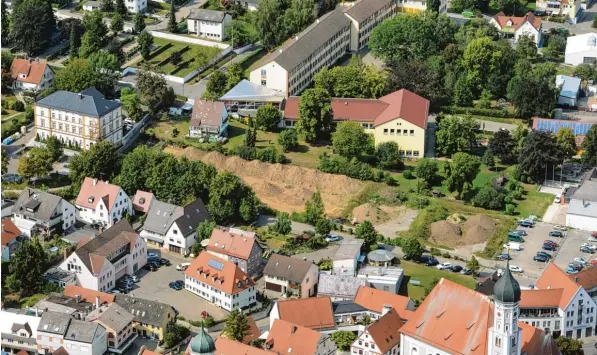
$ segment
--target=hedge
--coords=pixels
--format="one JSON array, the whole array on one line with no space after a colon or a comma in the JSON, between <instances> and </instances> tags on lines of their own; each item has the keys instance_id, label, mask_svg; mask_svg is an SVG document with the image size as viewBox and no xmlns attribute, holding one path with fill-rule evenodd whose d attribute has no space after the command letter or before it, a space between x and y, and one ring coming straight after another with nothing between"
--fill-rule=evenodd
<instances>
[{"instance_id":1,"label":"hedge","mask_svg":"<svg viewBox=\"0 0 597 355\"><path fill-rule=\"evenodd\" d=\"M500 118L520 118L517 114L510 112L506 110L490 109L486 109L470 107L444 106L446 107L442 107L442 112L448 114L465 114L483 116L493 117Z\"/></svg>"}]
</instances>

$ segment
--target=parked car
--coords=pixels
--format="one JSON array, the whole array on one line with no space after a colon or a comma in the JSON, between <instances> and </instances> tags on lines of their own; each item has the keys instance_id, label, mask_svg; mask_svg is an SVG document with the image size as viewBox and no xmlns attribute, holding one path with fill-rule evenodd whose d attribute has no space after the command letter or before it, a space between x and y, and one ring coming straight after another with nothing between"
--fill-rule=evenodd
<instances>
[{"instance_id":1,"label":"parked car","mask_svg":"<svg viewBox=\"0 0 597 355\"><path fill-rule=\"evenodd\" d=\"M552 228L559 231L567 231L567 227L562 225L556 225Z\"/></svg>"},{"instance_id":2,"label":"parked car","mask_svg":"<svg viewBox=\"0 0 597 355\"><path fill-rule=\"evenodd\" d=\"M519 229L521 230L516 230L515 232L522 236L527 236L528 234L525 230Z\"/></svg>"},{"instance_id":3,"label":"parked car","mask_svg":"<svg viewBox=\"0 0 597 355\"><path fill-rule=\"evenodd\" d=\"M474 272L473 271L467 268L463 268L460 272L462 274L466 275L470 275Z\"/></svg>"},{"instance_id":4,"label":"parked car","mask_svg":"<svg viewBox=\"0 0 597 355\"><path fill-rule=\"evenodd\" d=\"M584 246L586 247L581 247L580 250L581 252L590 254L594 254L595 252L595 250L591 248Z\"/></svg>"},{"instance_id":5,"label":"parked car","mask_svg":"<svg viewBox=\"0 0 597 355\"><path fill-rule=\"evenodd\" d=\"M564 271L568 274L577 274L579 271L571 267L569 267Z\"/></svg>"},{"instance_id":6,"label":"parked car","mask_svg":"<svg viewBox=\"0 0 597 355\"><path fill-rule=\"evenodd\" d=\"M432 266L430 267L436 266L440 263L439 262L436 258L433 257L431 258L425 263L427 266Z\"/></svg>"},{"instance_id":7,"label":"parked car","mask_svg":"<svg viewBox=\"0 0 597 355\"><path fill-rule=\"evenodd\" d=\"M509 268L511 272L518 273L523 273L524 271L521 267L514 265L510 265Z\"/></svg>"},{"instance_id":8,"label":"parked car","mask_svg":"<svg viewBox=\"0 0 597 355\"><path fill-rule=\"evenodd\" d=\"M19 174L13 173L8 173L3 175L2 174L1 181L4 183L20 183L22 180L21 176Z\"/></svg>"},{"instance_id":9,"label":"parked car","mask_svg":"<svg viewBox=\"0 0 597 355\"><path fill-rule=\"evenodd\" d=\"M560 231L555 230L550 232L549 231L549 236L562 238L564 236L562 232Z\"/></svg>"},{"instance_id":10,"label":"parked car","mask_svg":"<svg viewBox=\"0 0 597 355\"><path fill-rule=\"evenodd\" d=\"M184 271L189 267L191 263L190 263L186 262L188 263L183 263L179 264L176 266L176 270L183 271Z\"/></svg>"},{"instance_id":11,"label":"parked car","mask_svg":"<svg viewBox=\"0 0 597 355\"><path fill-rule=\"evenodd\" d=\"M586 247L594 250L597 250L597 245L596 245L589 243L584 243L583 242L582 247Z\"/></svg>"},{"instance_id":12,"label":"parked car","mask_svg":"<svg viewBox=\"0 0 597 355\"><path fill-rule=\"evenodd\" d=\"M169 260L164 258L162 258L161 257L160 262L161 265L170 266L171 264Z\"/></svg>"},{"instance_id":13,"label":"parked car","mask_svg":"<svg viewBox=\"0 0 597 355\"><path fill-rule=\"evenodd\" d=\"M177 290L181 290L184 288L177 282L170 282L169 285L169 287L173 289L179 291Z\"/></svg>"},{"instance_id":14,"label":"parked car","mask_svg":"<svg viewBox=\"0 0 597 355\"><path fill-rule=\"evenodd\" d=\"M589 262L595 267L597 267L597 259L594 259Z\"/></svg>"},{"instance_id":15,"label":"parked car","mask_svg":"<svg viewBox=\"0 0 597 355\"><path fill-rule=\"evenodd\" d=\"M160 261L159 259L157 260L153 260L148 262L148 264L150 264L154 266L159 269L162 266Z\"/></svg>"},{"instance_id":16,"label":"parked car","mask_svg":"<svg viewBox=\"0 0 597 355\"><path fill-rule=\"evenodd\" d=\"M152 272L157 271L157 267L152 263L147 263L144 267L145 270L152 271Z\"/></svg>"},{"instance_id":17,"label":"parked car","mask_svg":"<svg viewBox=\"0 0 597 355\"><path fill-rule=\"evenodd\" d=\"M554 200L554 203L558 204L561 203L561 197L558 195L557 195Z\"/></svg>"},{"instance_id":18,"label":"parked car","mask_svg":"<svg viewBox=\"0 0 597 355\"><path fill-rule=\"evenodd\" d=\"M556 249L557 248L553 245L549 244L543 244L542 249L544 250L551 251L555 251Z\"/></svg>"},{"instance_id":19,"label":"parked car","mask_svg":"<svg viewBox=\"0 0 597 355\"><path fill-rule=\"evenodd\" d=\"M451 267L451 263L447 262L443 262L445 263L441 263L436 266L437 269L442 270L449 269Z\"/></svg>"},{"instance_id":20,"label":"parked car","mask_svg":"<svg viewBox=\"0 0 597 355\"><path fill-rule=\"evenodd\" d=\"M506 253L503 253L498 255L497 254L496 259L501 260L512 260L511 256L510 255Z\"/></svg>"},{"instance_id":21,"label":"parked car","mask_svg":"<svg viewBox=\"0 0 597 355\"><path fill-rule=\"evenodd\" d=\"M582 264L584 266L587 262L586 258L578 257L577 257L573 259L573 262L576 262Z\"/></svg>"},{"instance_id":22,"label":"parked car","mask_svg":"<svg viewBox=\"0 0 597 355\"><path fill-rule=\"evenodd\" d=\"M147 259L154 258L159 258L159 255L157 253L153 252L148 252L147 257L149 258Z\"/></svg>"},{"instance_id":23,"label":"parked car","mask_svg":"<svg viewBox=\"0 0 597 355\"><path fill-rule=\"evenodd\" d=\"M116 289L113 289L111 290L107 293L114 294L118 294L122 293L120 291Z\"/></svg>"},{"instance_id":24,"label":"parked car","mask_svg":"<svg viewBox=\"0 0 597 355\"><path fill-rule=\"evenodd\" d=\"M558 246L559 248L559 244L557 242L550 240L546 240L542 243L552 245L557 248Z\"/></svg>"},{"instance_id":25,"label":"parked car","mask_svg":"<svg viewBox=\"0 0 597 355\"><path fill-rule=\"evenodd\" d=\"M520 220L522 221L518 221L518 225L522 227L531 228L535 225L530 221L524 220Z\"/></svg>"},{"instance_id":26,"label":"parked car","mask_svg":"<svg viewBox=\"0 0 597 355\"><path fill-rule=\"evenodd\" d=\"M549 259L553 258L552 257L552 255L546 252L539 251L535 254L540 255L541 255Z\"/></svg>"},{"instance_id":27,"label":"parked car","mask_svg":"<svg viewBox=\"0 0 597 355\"><path fill-rule=\"evenodd\" d=\"M537 255L533 257L534 262L535 261L542 262L546 262L550 260L549 258L544 255L538 254Z\"/></svg>"},{"instance_id":28,"label":"parked car","mask_svg":"<svg viewBox=\"0 0 597 355\"><path fill-rule=\"evenodd\" d=\"M138 277L135 275L125 275L125 278L131 280L135 283L139 281Z\"/></svg>"},{"instance_id":29,"label":"parked car","mask_svg":"<svg viewBox=\"0 0 597 355\"><path fill-rule=\"evenodd\" d=\"M590 242L597 242L597 232L592 232L592 233L588 240Z\"/></svg>"},{"instance_id":30,"label":"parked car","mask_svg":"<svg viewBox=\"0 0 597 355\"><path fill-rule=\"evenodd\" d=\"M507 249L519 251L522 250L521 244L516 242L508 242L508 243L503 245L503 247Z\"/></svg>"},{"instance_id":31,"label":"parked car","mask_svg":"<svg viewBox=\"0 0 597 355\"><path fill-rule=\"evenodd\" d=\"M335 242L340 240L340 236L336 234L330 234L326 237L326 241L329 243L330 242Z\"/></svg>"},{"instance_id":32,"label":"parked car","mask_svg":"<svg viewBox=\"0 0 597 355\"><path fill-rule=\"evenodd\" d=\"M459 265L453 265L450 267L450 271L457 273L462 271L463 269L463 267Z\"/></svg>"},{"instance_id":33,"label":"parked car","mask_svg":"<svg viewBox=\"0 0 597 355\"><path fill-rule=\"evenodd\" d=\"M567 266L573 268L578 271L582 270L583 266L583 264L575 262L570 262Z\"/></svg>"},{"instance_id":34,"label":"parked car","mask_svg":"<svg viewBox=\"0 0 597 355\"><path fill-rule=\"evenodd\" d=\"M522 243L525 242L524 238L522 238L522 236L516 232L509 232L507 236L509 241Z\"/></svg>"}]
</instances>

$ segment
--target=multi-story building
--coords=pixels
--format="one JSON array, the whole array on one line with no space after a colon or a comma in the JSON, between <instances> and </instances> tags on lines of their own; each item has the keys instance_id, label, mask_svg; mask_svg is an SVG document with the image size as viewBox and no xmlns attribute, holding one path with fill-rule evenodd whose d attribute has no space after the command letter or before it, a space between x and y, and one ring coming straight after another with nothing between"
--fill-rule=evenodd
<instances>
[{"instance_id":1,"label":"multi-story building","mask_svg":"<svg viewBox=\"0 0 597 355\"><path fill-rule=\"evenodd\" d=\"M398 294L404 277L404 270L397 267L380 267L368 265L359 269L357 277L360 278L365 279L369 287L386 291L396 294Z\"/></svg>"},{"instance_id":2,"label":"multi-story building","mask_svg":"<svg viewBox=\"0 0 597 355\"><path fill-rule=\"evenodd\" d=\"M583 287L583 288L596 303L597 301L597 270L594 268L587 268L582 271L576 274L568 275L573 280L578 284Z\"/></svg>"},{"instance_id":3,"label":"multi-story building","mask_svg":"<svg viewBox=\"0 0 597 355\"><path fill-rule=\"evenodd\" d=\"M379 319L388 309L392 308L396 310L402 319L406 321L411 318L415 309L414 301L408 297L389 292L369 287L363 286L358 289L354 302L368 310L368 314L371 319Z\"/></svg>"},{"instance_id":4,"label":"multi-story building","mask_svg":"<svg viewBox=\"0 0 597 355\"><path fill-rule=\"evenodd\" d=\"M125 4L129 13L143 13L147 12L148 0L126 0Z\"/></svg>"},{"instance_id":5,"label":"multi-story building","mask_svg":"<svg viewBox=\"0 0 597 355\"><path fill-rule=\"evenodd\" d=\"M272 254L263 272L265 277L265 288L268 290L278 292L282 295L289 293L296 295L301 298L306 298L316 296L319 272L319 267L312 262L308 261L276 254Z\"/></svg>"},{"instance_id":6,"label":"multi-story building","mask_svg":"<svg viewBox=\"0 0 597 355\"><path fill-rule=\"evenodd\" d=\"M106 330L102 325L72 318L70 315L49 311L42 314L37 330L37 346L39 354L51 354L62 346L70 355L101 355L105 353L107 349L107 341Z\"/></svg>"},{"instance_id":7,"label":"multi-story building","mask_svg":"<svg viewBox=\"0 0 597 355\"><path fill-rule=\"evenodd\" d=\"M84 149L88 149L93 145L101 141L106 140L116 144L122 140L123 134L123 121L120 102L105 99L96 89L89 89L80 93L76 93L65 91L58 91L36 102L34 107L35 117L35 133L42 140L54 135L63 142Z\"/></svg>"},{"instance_id":8,"label":"multi-story building","mask_svg":"<svg viewBox=\"0 0 597 355\"><path fill-rule=\"evenodd\" d=\"M568 275L555 264L550 263L543 272L535 285L536 289L522 291L519 307L520 311L519 319L532 326L553 333L555 337L560 335L579 339L596 335L597 319L597 305L586 290L578 283L580 279L574 275ZM596 273L595 269L591 269L592 273Z\"/></svg>"},{"instance_id":9,"label":"multi-story building","mask_svg":"<svg viewBox=\"0 0 597 355\"><path fill-rule=\"evenodd\" d=\"M80 295L70 296L63 294L52 292L37 303L35 304L34 308L40 312L55 312L65 314L67 314L76 319L85 320L87 316L99 308L100 308L99 300L88 302L82 299Z\"/></svg>"},{"instance_id":10,"label":"multi-story building","mask_svg":"<svg viewBox=\"0 0 597 355\"><path fill-rule=\"evenodd\" d=\"M174 308L170 305L159 302L126 295L118 294L114 296L114 303L120 306L128 312L133 315L133 330L140 336L144 338L150 338L155 340L162 341L164 337L168 324L175 322L175 318L176 314Z\"/></svg>"},{"instance_id":11,"label":"multi-story building","mask_svg":"<svg viewBox=\"0 0 597 355\"><path fill-rule=\"evenodd\" d=\"M566 225L570 227L591 231L595 230L595 226L597 225L597 168L594 168L587 172L578 188L573 193L568 208L566 216Z\"/></svg>"},{"instance_id":12,"label":"multi-story building","mask_svg":"<svg viewBox=\"0 0 597 355\"><path fill-rule=\"evenodd\" d=\"M535 12L544 12L549 15L562 15L566 17L571 21L575 23L580 20L582 13L582 0L539 0L536 4Z\"/></svg>"},{"instance_id":13,"label":"multi-story building","mask_svg":"<svg viewBox=\"0 0 597 355\"><path fill-rule=\"evenodd\" d=\"M504 38L513 38L516 43L521 36L528 36L532 38L538 46L541 42L541 29L542 25L541 18L535 15L531 12L528 12L525 16L519 17L511 16L507 16L502 12L500 12L491 19L489 23L496 27L496 28Z\"/></svg>"},{"instance_id":14,"label":"multi-story building","mask_svg":"<svg viewBox=\"0 0 597 355\"><path fill-rule=\"evenodd\" d=\"M317 296L329 296L332 301L352 301L356 295L359 288L367 285L367 281L365 278L361 278L349 275L332 275L323 272L319 274L319 280L317 290Z\"/></svg>"},{"instance_id":15,"label":"multi-story building","mask_svg":"<svg viewBox=\"0 0 597 355\"><path fill-rule=\"evenodd\" d=\"M237 266L231 262L215 256L207 252L202 252L191 264L185 271L185 289L205 299L209 302L226 310L231 311L238 308L243 309L257 305L256 294L256 282L251 278Z\"/></svg>"},{"instance_id":16,"label":"multi-story building","mask_svg":"<svg viewBox=\"0 0 597 355\"><path fill-rule=\"evenodd\" d=\"M336 324L333 313L332 303L330 297L316 297L297 299L279 299L274 305L270 313L270 329L272 328L275 321L279 319L304 327L319 331L328 333L337 330Z\"/></svg>"},{"instance_id":17,"label":"multi-story building","mask_svg":"<svg viewBox=\"0 0 597 355\"><path fill-rule=\"evenodd\" d=\"M40 234L51 235L55 233L60 234L65 230L74 225L76 221L76 210L73 205L59 196L38 190L27 188L22 191L12 209L13 217L15 224L25 236L31 237L36 234Z\"/></svg>"},{"instance_id":18,"label":"multi-story building","mask_svg":"<svg viewBox=\"0 0 597 355\"><path fill-rule=\"evenodd\" d=\"M443 355L464 354L487 355L561 355L560 351L551 334L519 321L521 293L520 286L506 267L504 275L494 286L493 298L442 278L437 285L417 309L405 325L400 328L400 355Z\"/></svg>"},{"instance_id":19,"label":"multi-story building","mask_svg":"<svg viewBox=\"0 0 597 355\"><path fill-rule=\"evenodd\" d=\"M333 260L333 266L332 273L335 275L340 275L355 276L358 269L359 260L361 259L361 248L363 244L363 240L344 239L331 260Z\"/></svg>"},{"instance_id":20,"label":"multi-story building","mask_svg":"<svg viewBox=\"0 0 597 355\"><path fill-rule=\"evenodd\" d=\"M399 330L404 324L404 323L394 308L386 311L381 318L371 325L363 332L359 336L351 345L351 354L359 354L357 355L371 354L396 355L400 353L400 341Z\"/></svg>"},{"instance_id":21,"label":"multi-story building","mask_svg":"<svg viewBox=\"0 0 597 355\"><path fill-rule=\"evenodd\" d=\"M264 344L264 348L269 351L281 355L331 355L337 353L337 347L330 334L326 334L289 322L277 318L273 323L266 340Z\"/></svg>"},{"instance_id":22,"label":"multi-story building","mask_svg":"<svg viewBox=\"0 0 597 355\"><path fill-rule=\"evenodd\" d=\"M350 51L357 51L367 46L371 32L376 26L397 13L397 6L398 2L395 0L361 0L350 3L349 7L344 11L345 15L352 21L351 30Z\"/></svg>"},{"instance_id":23,"label":"multi-story building","mask_svg":"<svg viewBox=\"0 0 597 355\"><path fill-rule=\"evenodd\" d=\"M331 103L334 123L345 121L354 121L362 125L366 133L373 135L376 145L389 141L398 143L401 156L416 158L424 158L427 127L430 101L405 89L402 89L376 99L332 98ZM300 102L300 97L294 96L287 99L284 112L285 127L294 127L299 119L298 109Z\"/></svg>"},{"instance_id":24,"label":"multi-story building","mask_svg":"<svg viewBox=\"0 0 597 355\"><path fill-rule=\"evenodd\" d=\"M2 310L0 313L0 327L1 349L2 353L12 354L22 354L22 350L27 354L34 355L38 354L37 343L37 329L41 318L37 316L21 314Z\"/></svg>"},{"instance_id":25,"label":"multi-story building","mask_svg":"<svg viewBox=\"0 0 597 355\"><path fill-rule=\"evenodd\" d=\"M297 95L311 84L315 74L319 72L322 68L331 66L350 49L351 36L350 35L352 21L338 8L322 16L295 37L288 40L279 48L264 58L250 73L250 81L268 88L282 91L289 95Z\"/></svg>"},{"instance_id":26,"label":"multi-story building","mask_svg":"<svg viewBox=\"0 0 597 355\"><path fill-rule=\"evenodd\" d=\"M261 273L261 257L263 250L258 241L255 233L233 228L217 227L212 231L206 251L211 254L231 262L238 266L244 272L250 276L254 277Z\"/></svg>"},{"instance_id":27,"label":"multi-story building","mask_svg":"<svg viewBox=\"0 0 597 355\"><path fill-rule=\"evenodd\" d=\"M13 88L16 89L31 90L29 91L39 92L54 85L53 84L54 73L46 61L32 60L34 59L15 58L12 63L11 68L11 76L13 80Z\"/></svg>"},{"instance_id":28,"label":"multi-story building","mask_svg":"<svg viewBox=\"0 0 597 355\"><path fill-rule=\"evenodd\" d=\"M187 25L189 33L212 40L221 41L225 40L227 36L226 30L232 19L231 15L226 13L225 11L221 11L197 8L192 8L187 18Z\"/></svg>"},{"instance_id":29,"label":"multi-story building","mask_svg":"<svg viewBox=\"0 0 597 355\"><path fill-rule=\"evenodd\" d=\"M597 64L597 33L587 33L568 37L567 38L567 43L565 53L565 63L570 65L591 64Z\"/></svg>"},{"instance_id":30,"label":"multi-story building","mask_svg":"<svg viewBox=\"0 0 597 355\"><path fill-rule=\"evenodd\" d=\"M132 201L123 189L116 185L111 184L107 181L101 181L86 177L75 202L78 212L78 219L91 224L99 224L103 227L111 227L117 222L121 220L127 215L133 215Z\"/></svg>"},{"instance_id":31,"label":"multi-story building","mask_svg":"<svg viewBox=\"0 0 597 355\"><path fill-rule=\"evenodd\" d=\"M148 244L152 244L169 251L179 253L183 255L189 254L191 248L197 239L197 234L196 230L199 224L204 221L210 219L210 216L200 197L186 206L182 207L156 200L153 201L147 215L143 226L140 235Z\"/></svg>"},{"instance_id":32,"label":"multi-story building","mask_svg":"<svg viewBox=\"0 0 597 355\"><path fill-rule=\"evenodd\" d=\"M106 292L115 287L116 280L127 274L132 275L145 265L147 261L147 247L145 242L126 220L122 220L81 246L60 264L59 268L76 274L77 285L96 291Z\"/></svg>"},{"instance_id":33,"label":"multi-story building","mask_svg":"<svg viewBox=\"0 0 597 355\"><path fill-rule=\"evenodd\" d=\"M98 309L88 317L87 321L94 321L100 324L106 329L107 335L107 339L108 351L121 354L127 350L138 336L136 332L133 329L133 324L134 316L116 303L113 303L102 310Z\"/></svg>"},{"instance_id":34,"label":"multi-story building","mask_svg":"<svg viewBox=\"0 0 597 355\"><path fill-rule=\"evenodd\" d=\"M12 220L8 219L3 219L1 223L2 230L1 231L1 239L2 257L2 261L9 261L11 256L16 250L20 243L22 236L22 232L15 225Z\"/></svg>"}]
</instances>

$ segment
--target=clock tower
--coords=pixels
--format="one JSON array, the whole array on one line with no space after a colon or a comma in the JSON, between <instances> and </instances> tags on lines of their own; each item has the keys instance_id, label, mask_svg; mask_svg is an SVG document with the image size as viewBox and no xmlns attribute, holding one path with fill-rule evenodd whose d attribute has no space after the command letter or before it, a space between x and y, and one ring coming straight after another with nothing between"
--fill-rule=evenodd
<instances>
[{"instance_id":1,"label":"clock tower","mask_svg":"<svg viewBox=\"0 0 597 355\"><path fill-rule=\"evenodd\" d=\"M494 297L494 315L493 324L488 333L488 355L521 355L521 330L518 326L519 310L519 304L521 296L520 284L515 280L509 269L509 262L508 262L503 275L494 286L493 299Z\"/></svg>"}]
</instances>

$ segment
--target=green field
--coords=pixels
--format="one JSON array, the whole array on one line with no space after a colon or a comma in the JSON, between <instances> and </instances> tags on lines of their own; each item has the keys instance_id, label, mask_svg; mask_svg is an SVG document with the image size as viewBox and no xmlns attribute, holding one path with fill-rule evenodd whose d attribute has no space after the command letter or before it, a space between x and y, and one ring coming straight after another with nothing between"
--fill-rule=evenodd
<instances>
[{"instance_id":1,"label":"green field","mask_svg":"<svg viewBox=\"0 0 597 355\"><path fill-rule=\"evenodd\" d=\"M197 57L199 52L204 53L208 61L215 57L219 50L219 49L186 43L167 40L168 39L154 38L154 45L158 48L167 45L169 42L172 46L149 59L149 63L158 66L158 71L165 74L183 77L195 70L198 69L198 64L191 62L187 64L182 64ZM183 50L186 46L188 49L182 54L182 58L179 63L175 65L169 61L163 64L159 63L171 57L172 53ZM139 64L146 62L142 61Z\"/></svg>"},{"instance_id":2,"label":"green field","mask_svg":"<svg viewBox=\"0 0 597 355\"><path fill-rule=\"evenodd\" d=\"M401 266L404 270L404 278L402 282L401 293L402 295L407 296L414 300L423 301L425 293L425 288L430 286L435 278L439 279L444 278L472 289L474 289L476 285L476 281L470 276L463 275L446 271L439 270L435 268L422 265L407 261L401 261ZM412 279L420 282L420 286L409 284Z\"/></svg>"},{"instance_id":3,"label":"green field","mask_svg":"<svg viewBox=\"0 0 597 355\"><path fill-rule=\"evenodd\" d=\"M525 184L524 186L525 188L526 194L523 195L523 200L519 201L516 201L517 205L515 212L522 217L527 217L530 215L535 215L541 218L545 213L550 204L552 204L555 196L551 194L538 192L538 186Z\"/></svg>"}]
</instances>

